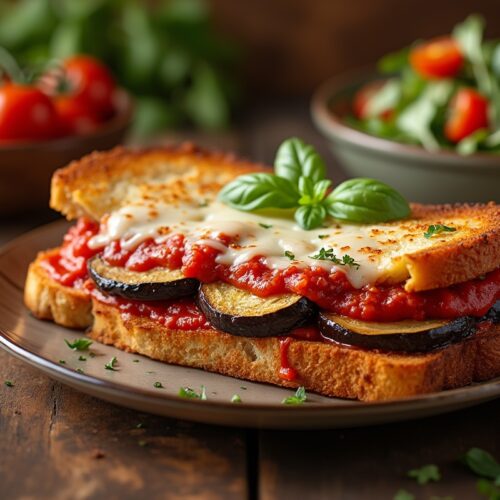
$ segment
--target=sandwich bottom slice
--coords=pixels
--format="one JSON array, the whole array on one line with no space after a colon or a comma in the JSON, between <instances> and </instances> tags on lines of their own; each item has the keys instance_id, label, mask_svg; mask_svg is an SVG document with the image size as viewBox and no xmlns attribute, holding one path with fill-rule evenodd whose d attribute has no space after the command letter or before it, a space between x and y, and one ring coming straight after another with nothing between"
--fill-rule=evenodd
<instances>
[{"instance_id":1,"label":"sandwich bottom slice","mask_svg":"<svg viewBox=\"0 0 500 500\"><path fill-rule=\"evenodd\" d=\"M465 386L471 383L490 379L500 375L500 324L487 321L469 338L426 354L402 354L360 349L336 343L319 342L290 337L272 337L260 338L235 336L212 329L202 328L187 331L168 328L154 319L124 312L111 301L101 300L84 289L63 286L48 275L41 262L59 249L41 253L29 268L25 290L25 304L38 318L52 320L67 327L88 328L88 335L97 341L168 363L198 368L239 378L291 387L303 386L307 389L329 396L372 401L399 398ZM291 370L296 374L294 378L289 376Z\"/></svg>"}]
</instances>

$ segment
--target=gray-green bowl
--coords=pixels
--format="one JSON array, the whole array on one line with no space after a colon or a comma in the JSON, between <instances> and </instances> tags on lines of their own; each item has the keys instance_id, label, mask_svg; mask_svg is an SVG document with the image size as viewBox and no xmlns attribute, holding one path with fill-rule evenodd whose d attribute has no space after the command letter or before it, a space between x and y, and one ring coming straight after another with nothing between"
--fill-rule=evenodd
<instances>
[{"instance_id":1,"label":"gray-green bowl","mask_svg":"<svg viewBox=\"0 0 500 500\"><path fill-rule=\"evenodd\" d=\"M500 155L495 154L481 153L464 156L448 151L430 152L418 146L403 144L369 135L355 129L344 123L344 117L349 113L351 100L356 90L364 83L371 79L364 76L335 78L324 83L313 95L311 110L314 123L328 140L334 154L348 173L354 177L370 177L384 181L399 190L404 196L413 201L432 203L475 202L500 201Z\"/></svg>"}]
</instances>

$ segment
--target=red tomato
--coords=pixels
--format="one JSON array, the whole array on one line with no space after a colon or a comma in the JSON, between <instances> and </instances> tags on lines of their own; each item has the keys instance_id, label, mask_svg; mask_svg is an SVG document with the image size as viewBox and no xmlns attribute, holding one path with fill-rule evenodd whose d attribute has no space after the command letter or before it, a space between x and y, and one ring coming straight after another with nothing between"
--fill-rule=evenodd
<instances>
[{"instance_id":1,"label":"red tomato","mask_svg":"<svg viewBox=\"0 0 500 500\"><path fill-rule=\"evenodd\" d=\"M456 94L452 100L449 107L449 115L445 124L445 136L452 142L458 142L471 134L477 130L488 127L488 108L489 102L485 97L475 90L471 88L461 88Z\"/></svg>"},{"instance_id":2,"label":"red tomato","mask_svg":"<svg viewBox=\"0 0 500 500\"><path fill-rule=\"evenodd\" d=\"M458 43L450 37L439 37L418 45L411 50L409 58L413 69L424 78L433 79L452 77L458 73L462 67L464 58Z\"/></svg>"},{"instance_id":3,"label":"red tomato","mask_svg":"<svg viewBox=\"0 0 500 500\"><path fill-rule=\"evenodd\" d=\"M384 80L377 81L371 82L365 85L355 94L353 102L353 111L355 116L359 119L364 119L369 118L368 113L368 105L373 96L385 85L386 81ZM393 110L389 109L380 114L380 118L385 120L390 119L393 113Z\"/></svg>"},{"instance_id":4,"label":"red tomato","mask_svg":"<svg viewBox=\"0 0 500 500\"><path fill-rule=\"evenodd\" d=\"M91 108L86 106L80 101L69 96L63 95L55 98L54 102L64 134L75 135L82 135L90 133L97 129L101 122L100 116Z\"/></svg>"},{"instance_id":5,"label":"red tomato","mask_svg":"<svg viewBox=\"0 0 500 500\"><path fill-rule=\"evenodd\" d=\"M10 83L0 87L0 141L37 140L44 140L54 138L62 134L56 110L50 98L37 88L25 85Z\"/></svg>"},{"instance_id":6,"label":"red tomato","mask_svg":"<svg viewBox=\"0 0 500 500\"><path fill-rule=\"evenodd\" d=\"M57 77L57 70L53 71L54 75L50 72L42 78L40 84L49 95L65 94L80 102L82 106L88 107L103 120L107 119L114 114L114 97L116 90L116 85L113 76L106 66L92 56L84 55L77 55L66 59L62 62L63 78L62 83Z\"/></svg>"}]
</instances>

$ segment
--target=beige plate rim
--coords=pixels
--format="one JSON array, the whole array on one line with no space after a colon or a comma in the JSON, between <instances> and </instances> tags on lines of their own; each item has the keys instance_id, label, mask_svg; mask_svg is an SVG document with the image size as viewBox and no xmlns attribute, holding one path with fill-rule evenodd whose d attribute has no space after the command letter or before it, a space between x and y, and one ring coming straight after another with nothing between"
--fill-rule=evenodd
<instances>
[{"instance_id":1,"label":"beige plate rim","mask_svg":"<svg viewBox=\"0 0 500 500\"><path fill-rule=\"evenodd\" d=\"M212 401L186 400L172 394L156 393L134 387L128 382L119 383L94 376L79 373L60 364L41 353L36 346L37 328L29 328L22 332L24 337L4 324L3 315L0 315L0 346L18 358L43 371L55 379L96 397L124 406L161 415L206 423L242 427L283 428L331 428L370 425L433 415L471 406L500 396L500 378L462 388L409 398L380 402L365 403L312 396L312 402L299 406L289 406L278 403L245 403L238 406L227 401ZM26 321L38 321L29 315L22 304L22 294L19 289L20 283L13 283L5 273L6 257L14 253L21 254L29 248L31 255L56 243L67 227L67 222L59 221L36 229L12 241L0 249L0 281L17 289L18 293L13 302L16 313ZM204 371L169 365L157 361L147 360L159 368L168 366L171 373L188 370L203 383ZM263 394L271 390L289 395L289 390L279 389L269 385L236 381L254 386L254 390ZM212 378L222 385L227 381L237 380L222 375L210 374ZM61 329L55 325L42 322L49 331ZM123 356L138 357L109 347ZM19 272L24 273L28 261L23 261L24 268ZM6 304L0 299L0 308Z\"/></svg>"}]
</instances>

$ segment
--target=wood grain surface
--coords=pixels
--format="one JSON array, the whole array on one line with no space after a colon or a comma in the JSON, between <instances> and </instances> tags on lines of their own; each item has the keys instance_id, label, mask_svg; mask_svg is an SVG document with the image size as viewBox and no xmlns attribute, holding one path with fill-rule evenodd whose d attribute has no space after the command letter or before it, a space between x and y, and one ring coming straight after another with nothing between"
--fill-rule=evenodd
<instances>
[{"instance_id":1,"label":"wood grain surface","mask_svg":"<svg viewBox=\"0 0 500 500\"><path fill-rule=\"evenodd\" d=\"M500 400L463 411L422 420L367 428L330 431L262 431L233 429L195 424L157 417L114 406L85 395L56 382L0 350L0 500L23 499L230 499L300 500L305 499L391 499L401 487L416 495L416 500L435 498L471 499L480 498L475 489L476 478L456 461L472 445L485 448L500 458ZM325 145L309 124L306 103L281 109L265 106L242 124L238 132L216 138L217 144L233 144L245 155L261 161L272 162L276 146L285 136L298 135L315 144L329 161L333 178L338 182L345 176L332 162ZM52 218L48 212L0 222L0 243ZM407 470L429 463L438 464L444 477L440 482L421 487L406 477ZM4 380L12 380L14 387L4 386Z\"/></svg>"}]
</instances>

